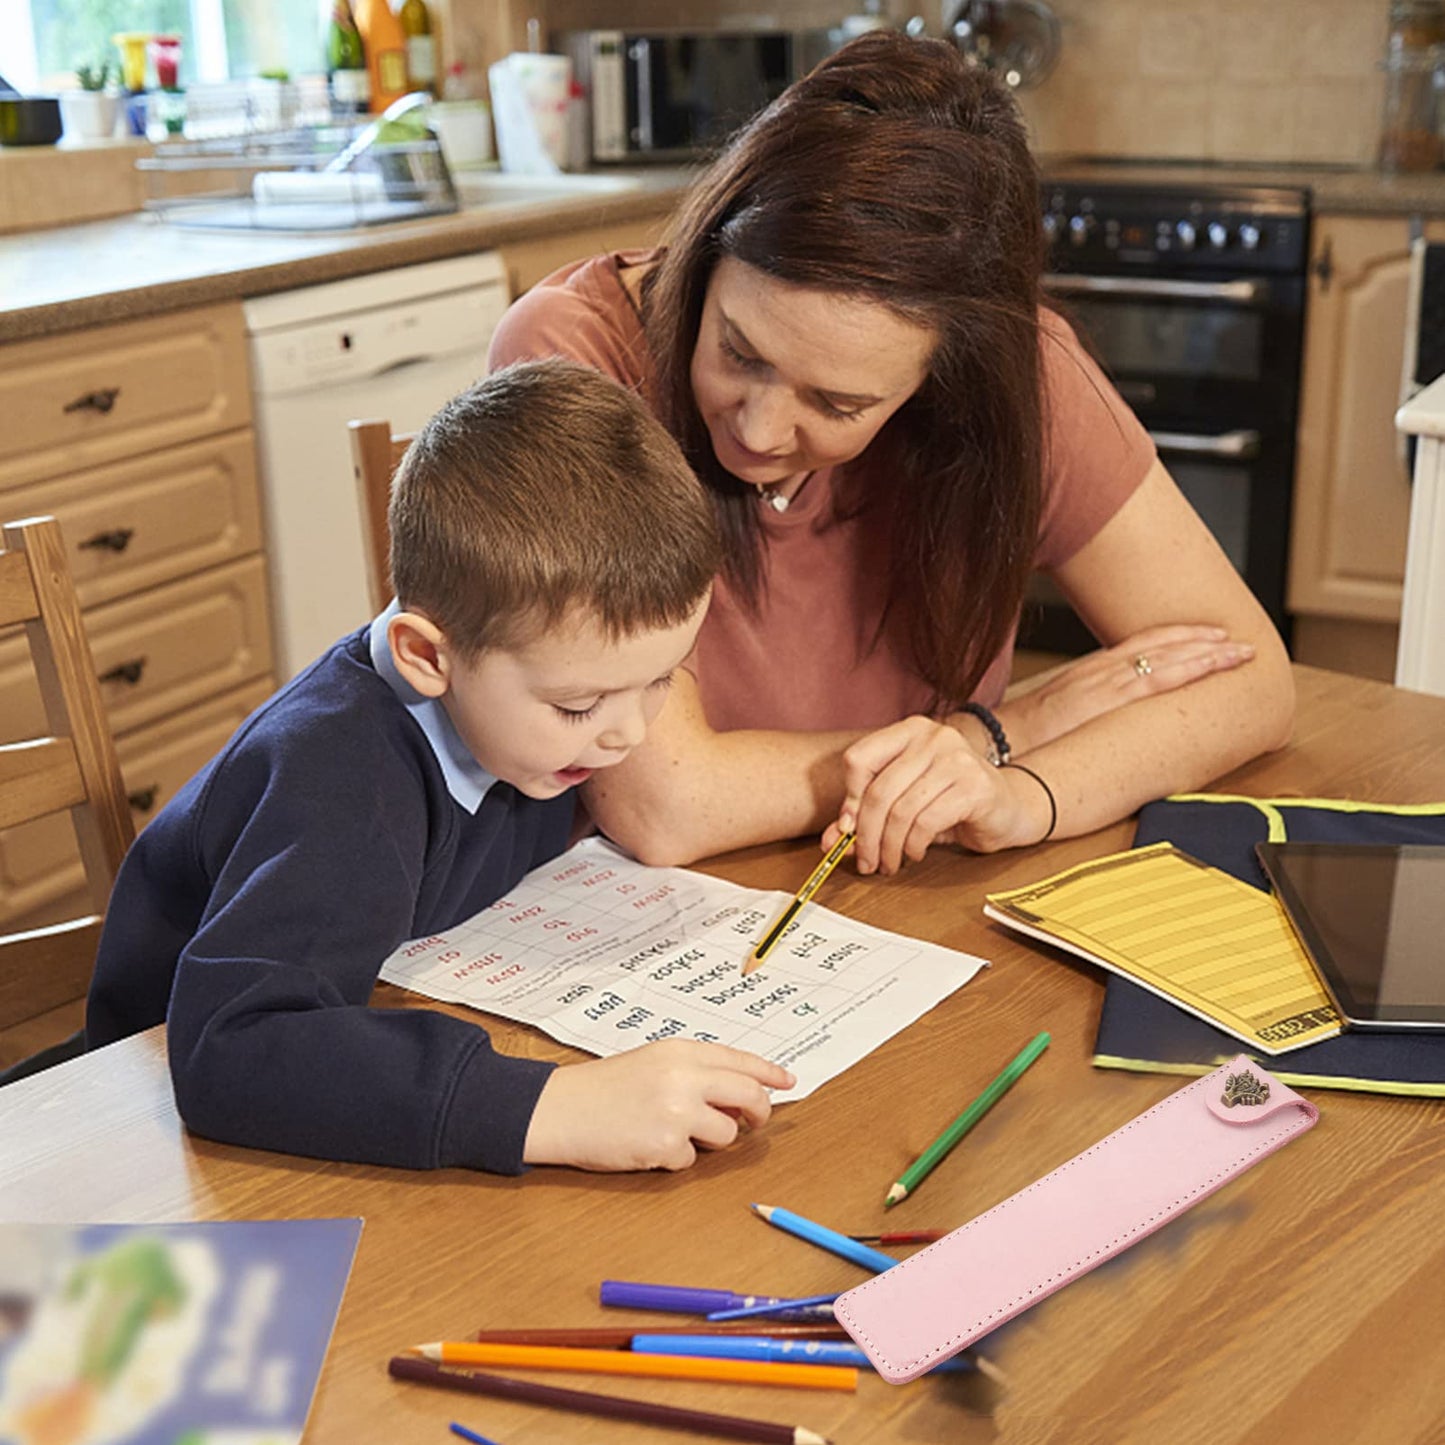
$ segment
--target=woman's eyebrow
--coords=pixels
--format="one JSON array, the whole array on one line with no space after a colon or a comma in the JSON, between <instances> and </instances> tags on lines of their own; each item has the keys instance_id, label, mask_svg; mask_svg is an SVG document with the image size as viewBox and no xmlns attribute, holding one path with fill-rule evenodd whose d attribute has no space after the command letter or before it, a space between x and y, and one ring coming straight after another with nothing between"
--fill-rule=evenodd
<instances>
[{"instance_id":1,"label":"woman's eyebrow","mask_svg":"<svg viewBox=\"0 0 1445 1445\"><path fill-rule=\"evenodd\" d=\"M884 398L868 394L851 394L820 387L812 387L814 391L832 401L863 408L879 404ZM745 350L760 360L765 360L735 321L723 312L721 318L725 330L729 333L729 344Z\"/></svg>"}]
</instances>

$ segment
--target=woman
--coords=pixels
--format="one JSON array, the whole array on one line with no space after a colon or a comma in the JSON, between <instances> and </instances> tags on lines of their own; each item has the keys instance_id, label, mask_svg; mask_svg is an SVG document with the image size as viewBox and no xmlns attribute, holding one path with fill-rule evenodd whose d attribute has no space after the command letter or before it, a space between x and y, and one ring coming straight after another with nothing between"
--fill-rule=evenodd
<instances>
[{"instance_id":1,"label":"woman","mask_svg":"<svg viewBox=\"0 0 1445 1445\"><path fill-rule=\"evenodd\" d=\"M648 862L673 863L771 839L856 825L859 870L891 872L938 840L986 851L1092 830L1167 792L1198 786L1288 738L1294 701L1286 653L1271 624L1161 465L1146 434L1059 316L1042 306L1038 176L1010 94L945 44L874 31L838 51L740 132L681 207L663 252L596 258L553 275L513 306L492 342L491 365L558 352L589 363L646 393L715 497L728 555L697 650L657 725L629 762L589 785L588 802L603 829ZM1026 580L1035 567L1049 574L1105 647L1034 691L1002 703Z\"/></svg>"}]
</instances>

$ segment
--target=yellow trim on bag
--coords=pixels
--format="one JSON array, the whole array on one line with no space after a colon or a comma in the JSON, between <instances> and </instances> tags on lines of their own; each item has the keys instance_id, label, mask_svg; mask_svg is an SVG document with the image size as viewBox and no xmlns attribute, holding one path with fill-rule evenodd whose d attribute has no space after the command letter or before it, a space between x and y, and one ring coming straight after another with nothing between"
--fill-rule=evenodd
<instances>
[{"instance_id":1,"label":"yellow trim on bag","mask_svg":"<svg viewBox=\"0 0 1445 1445\"><path fill-rule=\"evenodd\" d=\"M1309 807L1342 812L1367 812L1411 816L1445 815L1445 802L1410 805L1378 804L1353 800L1318 798L1297 798L1263 799L1242 795L1196 793L1170 795L1162 801L1170 802L1242 803L1252 805L1267 813L1275 809L1294 807Z\"/></svg>"},{"instance_id":2,"label":"yellow trim on bag","mask_svg":"<svg viewBox=\"0 0 1445 1445\"><path fill-rule=\"evenodd\" d=\"M1445 1097L1445 1082L1412 1083L1325 1075L1301 1074L1276 1068L1273 1059L1260 1063L1275 1078L1291 1087L1324 1088L1400 1096L1431 1098ZM1095 1053L1091 1059L1094 1066L1143 1073L1202 1076L1228 1062L1234 1055L1222 1056L1213 1064L1182 1063L1165 1065L1155 1061L1137 1060Z\"/></svg>"}]
</instances>

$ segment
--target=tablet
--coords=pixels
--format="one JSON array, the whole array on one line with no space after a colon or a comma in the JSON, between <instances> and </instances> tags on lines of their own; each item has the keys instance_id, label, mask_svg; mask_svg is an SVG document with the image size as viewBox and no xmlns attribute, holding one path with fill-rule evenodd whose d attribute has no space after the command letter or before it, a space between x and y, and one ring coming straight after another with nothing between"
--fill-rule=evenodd
<instances>
[{"instance_id":1,"label":"tablet","mask_svg":"<svg viewBox=\"0 0 1445 1445\"><path fill-rule=\"evenodd\" d=\"M1445 846L1258 843L1255 851L1287 916L1341 1016L1350 1027L1384 1029L1445 1029Z\"/></svg>"}]
</instances>

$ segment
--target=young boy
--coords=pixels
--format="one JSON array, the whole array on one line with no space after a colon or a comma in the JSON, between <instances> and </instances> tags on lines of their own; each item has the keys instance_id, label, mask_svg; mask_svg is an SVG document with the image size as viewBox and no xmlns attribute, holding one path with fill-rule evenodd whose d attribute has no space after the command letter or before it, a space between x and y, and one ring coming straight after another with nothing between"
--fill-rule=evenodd
<instances>
[{"instance_id":1,"label":"young boy","mask_svg":"<svg viewBox=\"0 0 1445 1445\"><path fill-rule=\"evenodd\" d=\"M502 370L448 403L420 432L396 474L390 510L395 603L267 701L137 839L115 883L88 1003L87 1042L93 1048L164 1020L179 1113L196 1133L228 1142L321 1157L421 1168L463 1166L512 1174L539 1162L606 1170L689 1166L696 1148L732 1143L740 1117L757 1127L769 1117L769 1088L789 1086L792 1076L760 1057L718 1045L674 1040L567 1067L497 1054L478 1025L432 1010L367 1007L382 961L403 941L447 928L484 907L569 843L575 784L622 759L642 738L699 629L718 555L709 505L676 445L637 398L590 368L552 360Z\"/></svg>"}]
</instances>

